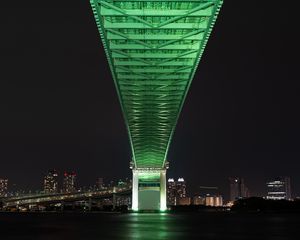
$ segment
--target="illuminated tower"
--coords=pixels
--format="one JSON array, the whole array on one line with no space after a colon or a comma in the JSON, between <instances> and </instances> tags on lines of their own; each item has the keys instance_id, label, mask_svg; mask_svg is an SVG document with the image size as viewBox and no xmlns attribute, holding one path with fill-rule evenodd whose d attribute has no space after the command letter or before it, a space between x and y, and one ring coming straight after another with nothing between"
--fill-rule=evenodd
<instances>
[{"instance_id":1,"label":"illuminated tower","mask_svg":"<svg viewBox=\"0 0 300 240\"><path fill-rule=\"evenodd\" d=\"M106 0L90 0L92 8L118 95L128 131L132 153L131 169L133 173L132 190L132 210L166 210L166 171L168 167L167 154L178 118L184 103L187 93L208 40L222 4L222 0L122 0L115 1Z\"/></svg>"},{"instance_id":2,"label":"illuminated tower","mask_svg":"<svg viewBox=\"0 0 300 240\"><path fill-rule=\"evenodd\" d=\"M176 183L173 178L169 178L171 179L168 179L167 188L167 205L172 206L176 205L176 196L177 194Z\"/></svg>"},{"instance_id":3,"label":"illuminated tower","mask_svg":"<svg viewBox=\"0 0 300 240\"><path fill-rule=\"evenodd\" d=\"M186 196L186 183L184 179L185 178L178 178L178 180L176 184L177 192L177 197L180 198L185 198Z\"/></svg>"},{"instance_id":4,"label":"illuminated tower","mask_svg":"<svg viewBox=\"0 0 300 240\"><path fill-rule=\"evenodd\" d=\"M75 185L76 177L76 173L74 172L66 172L64 173L63 184L63 191L67 193L74 192L76 190Z\"/></svg>"},{"instance_id":5,"label":"illuminated tower","mask_svg":"<svg viewBox=\"0 0 300 240\"><path fill-rule=\"evenodd\" d=\"M44 178L44 193L57 193L58 191L58 174L56 170L49 170L47 174Z\"/></svg>"},{"instance_id":6,"label":"illuminated tower","mask_svg":"<svg viewBox=\"0 0 300 240\"><path fill-rule=\"evenodd\" d=\"M186 183L184 179L185 178L178 178L177 182L176 180L175 182L173 178L169 178L171 179L168 179L167 188L167 205L172 206L176 205L180 205L181 200L183 200L187 197L186 194Z\"/></svg>"}]
</instances>

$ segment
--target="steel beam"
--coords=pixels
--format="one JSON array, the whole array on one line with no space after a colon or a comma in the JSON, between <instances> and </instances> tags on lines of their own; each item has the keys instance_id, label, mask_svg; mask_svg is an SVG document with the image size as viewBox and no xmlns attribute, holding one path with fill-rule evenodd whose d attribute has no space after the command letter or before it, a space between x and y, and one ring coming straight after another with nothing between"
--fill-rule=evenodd
<instances>
[{"instance_id":1,"label":"steel beam","mask_svg":"<svg viewBox=\"0 0 300 240\"><path fill-rule=\"evenodd\" d=\"M148 193L140 189L139 182L147 189L147 168L156 169L155 181L159 186L158 209L165 210L165 166L167 154L176 124L189 88L219 12L223 0L113 0L90 0L92 8L115 84L128 131L132 153L133 171L133 203L132 208L135 210L140 209L139 202L139 196L145 197Z\"/></svg>"}]
</instances>

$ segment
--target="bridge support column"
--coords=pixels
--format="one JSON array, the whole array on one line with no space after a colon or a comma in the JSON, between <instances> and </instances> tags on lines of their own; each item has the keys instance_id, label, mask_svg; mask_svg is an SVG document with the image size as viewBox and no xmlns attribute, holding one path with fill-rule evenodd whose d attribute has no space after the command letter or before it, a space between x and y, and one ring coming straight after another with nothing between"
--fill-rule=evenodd
<instances>
[{"instance_id":1,"label":"bridge support column","mask_svg":"<svg viewBox=\"0 0 300 240\"><path fill-rule=\"evenodd\" d=\"M161 170L160 177L160 211L164 211L167 210L167 199L166 182L166 170Z\"/></svg>"},{"instance_id":2,"label":"bridge support column","mask_svg":"<svg viewBox=\"0 0 300 240\"><path fill-rule=\"evenodd\" d=\"M167 196L166 191L166 169L139 168L137 169L133 169L132 190L132 210L136 211L141 210L156 210L165 211L167 208L166 200Z\"/></svg>"},{"instance_id":3,"label":"bridge support column","mask_svg":"<svg viewBox=\"0 0 300 240\"><path fill-rule=\"evenodd\" d=\"M133 170L132 187L132 210L137 211L138 209L138 172L135 170Z\"/></svg>"},{"instance_id":4,"label":"bridge support column","mask_svg":"<svg viewBox=\"0 0 300 240\"><path fill-rule=\"evenodd\" d=\"M116 192L116 187L114 187L113 190L112 200L113 204L113 210L117 209L116 208L117 201L116 197L117 199Z\"/></svg>"}]
</instances>

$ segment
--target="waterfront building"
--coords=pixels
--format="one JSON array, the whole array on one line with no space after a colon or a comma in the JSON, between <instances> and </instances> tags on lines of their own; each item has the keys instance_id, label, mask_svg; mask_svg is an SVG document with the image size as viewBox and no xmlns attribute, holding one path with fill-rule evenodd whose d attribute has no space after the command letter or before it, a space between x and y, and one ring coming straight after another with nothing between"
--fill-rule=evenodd
<instances>
[{"instance_id":1,"label":"waterfront building","mask_svg":"<svg viewBox=\"0 0 300 240\"><path fill-rule=\"evenodd\" d=\"M205 197L205 205L208 206L214 206L214 197L213 196L209 196L209 195Z\"/></svg>"},{"instance_id":2,"label":"waterfront building","mask_svg":"<svg viewBox=\"0 0 300 240\"><path fill-rule=\"evenodd\" d=\"M184 179L185 178L178 178L178 180L176 182L173 178L169 178L168 180L167 189L167 204L172 206L173 205L181 205L179 204L183 203L183 205L188 205L185 203L189 202L190 205L191 199L187 200L186 197L186 183ZM182 201L179 200L182 199Z\"/></svg>"},{"instance_id":3,"label":"waterfront building","mask_svg":"<svg viewBox=\"0 0 300 240\"><path fill-rule=\"evenodd\" d=\"M185 178L178 178L176 185L177 190L177 194L178 198L185 198L186 196L186 183L184 179Z\"/></svg>"},{"instance_id":4,"label":"waterfront building","mask_svg":"<svg viewBox=\"0 0 300 240\"><path fill-rule=\"evenodd\" d=\"M193 205L205 205L205 197L204 197L197 195L193 197Z\"/></svg>"},{"instance_id":5,"label":"waterfront building","mask_svg":"<svg viewBox=\"0 0 300 240\"><path fill-rule=\"evenodd\" d=\"M220 195L213 195L207 194L204 196L197 195L193 197L193 205L203 205L207 206L218 207L223 206L223 197Z\"/></svg>"},{"instance_id":6,"label":"waterfront building","mask_svg":"<svg viewBox=\"0 0 300 240\"><path fill-rule=\"evenodd\" d=\"M199 186L199 192L194 196L193 200L193 204L196 205L202 205L216 207L223 206L223 198L218 189L218 187L214 186Z\"/></svg>"},{"instance_id":7,"label":"waterfront building","mask_svg":"<svg viewBox=\"0 0 300 240\"><path fill-rule=\"evenodd\" d=\"M4 179L0 178L0 197L2 197L6 196L8 188L8 179Z\"/></svg>"},{"instance_id":8,"label":"waterfront building","mask_svg":"<svg viewBox=\"0 0 300 240\"><path fill-rule=\"evenodd\" d=\"M241 198L245 198L250 197L250 195L249 190L245 184L244 179L240 177L231 177L229 178L230 188L230 201L234 201Z\"/></svg>"},{"instance_id":9,"label":"waterfront building","mask_svg":"<svg viewBox=\"0 0 300 240\"><path fill-rule=\"evenodd\" d=\"M57 193L58 191L58 174L56 170L49 170L47 174L44 178L44 182L43 184L44 189L44 193Z\"/></svg>"},{"instance_id":10,"label":"waterfront building","mask_svg":"<svg viewBox=\"0 0 300 240\"><path fill-rule=\"evenodd\" d=\"M116 206L131 206L132 202L131 201L131 196L125 195L121 196L123 195L119 196L117 196L116 199Z\"/></svg>"},{"instance_id":11,"label":"waterfront building","mask_svg":"<svg viewBox=\"0 0 300 240\"><path fill-rule=\"evenodd\" d=\"M223 200L222 196L218 195L220 196L215 196L207 195L205 198L205 205L207 206L218 207L223 206Z\"/></svg>"},{"instance_id":12,"label":"waterfront building","mask_svg":"<svg viewBox=\"0 0 300 240\"><path fill-rule=\"evenodd\" d=\"M215 196L214 201L214 206L218 207L223 206L223 197L221 196Z\"/></svg>"},{"instance_id":13,"label":"waterfront building","mask_svg":"<svg viewBox=\"0 0 300 240\"><path fill-rule=\"evenodd\" d=\"M172 206L176 205L176 183L173 178L169 178L168 180L167 189L167 205L171 205Z\"/></svg>"},{"instance_id":14,"label":"waterfront building","mask_svg":"<svg viewBox=\"0 0 300 240\"><path fill-rule=\"evenodd\" d=\"M77 176L75 172L66 172L64 173L63 184L63 191L67 193L76 191L75 182L76 184L76 176Z\"/></svg>"},{"instance_id":15,"label":"waterfront building","mask_svg":"<svg viewBox=\"0 0 300 240\"><path fill-rule=\"evenodd\" d=\"M285 199L286 200L291 200L291 191L290 178L288 177L279 177L267 182L267 194L266 198L268 199L279 200Z\"/></svg>"}]
</instances>

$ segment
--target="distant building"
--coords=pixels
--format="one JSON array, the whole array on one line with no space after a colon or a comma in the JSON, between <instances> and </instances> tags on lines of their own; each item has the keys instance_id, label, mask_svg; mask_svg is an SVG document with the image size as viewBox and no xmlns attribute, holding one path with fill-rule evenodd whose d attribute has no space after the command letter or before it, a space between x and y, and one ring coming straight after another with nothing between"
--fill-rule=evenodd
<instances>
[{"instance_id":1,"label":"distant building","mask_svg":"<svg viewBox=\"0 0 300 240\"><path fill-rule=\"evenodd\" d=\"M249 189L246 186L243 178L237 177L231 177L229 178L230 188L230 201L234 201L241 198L245 198L250 197Z\"/></svg>"},{"instance_id":2,"label":"distant building","mask_svg":"<svg viewBox=\"0 0 300 240\"><path fill-rule=\"evenodd\" d=\"M186 183L184 179L182 178L178 178L178 180L176 182L173 178L169 178L171 179L168 179L167 193L167 204L170 205L186 205L187 201L191 202L191 199L187 200L186 191Z\"/></svg>"},{"instance_id":3,"label":"distant building","mask_svg":"<svg viewBox=\"0 0 300 240\"><path fill-rule=\"evenodd\" d=\"M183 198L187 197L186 194L186 183L184 179L185 178L178 178L176 185L178 186L176 186L177 190L177 194L178 198Z\"/></svg>"},{"instance_id":4,"label":"distant building","mask_svg":"<svg viewBox=\"0 0 300 240\"><path fill-rule=\"evenodd\" d=\"M179 197L176 203L178 205L191 205L191 198L189 197L181 197L180 199Z\"/></svg>"},{"instance_id":5,"label":"distant building","mask_svg":"<svg viewBox=\"0 0 300 240\"><path fill-rule=\"evenodd\" d=\"M58 191L58 174L56 170L49 170L47 174L44 178L44 192L47 193L57 193Z\"/></svg>"},{"instance_id":6,"label":"distant building","mask_svg":"<svg viewBox=\"0 0 300 240\"><path fill-rule=\"evenodd\" d=\"M221 196L215 196L214 202L214 206L218 207L219 206L223 206L223 197Z\"/></svg>"},{"instance_id":7,"label":"distant building","mask_svg":"<svg viewBox=\"0 0 300 240\"><path fill-rule=\"evenodd\" d=\"M111 180L108 185L109 188L115 187L116 185L114 181L112 180Z\"/></svg>"},{"instance_id":8,"label":"distant building","mask_svg":"<svg viewBox=\"0 0 300 240\"><path fill-rule=\"evenodd\" d=\"M267 183L267 195L266 197L267 199L280 200L282 199L291 200L291 191L290 178L288 177L278 177L273 180L268 182Z\"/></svg>"},{"instance_id":9,"label":"distant building","mask_svg":"<svg viewBox=\"0 0 300 240\"><path fill-rule=\"evenodd\" d=\"M177 194L176 183L173 178L169 178L168 180L167 189L167 204L172 206L176 205L176 196Z\"/></svg>"},{"instance_id":10,"label":"distant building","mask_svg":"<svg viewBox=\"0 0 300 240\"><path fill-rule=\"evenodd\" d=\"M6 196L8 188L8 179L1 179L0 177L0 197L2 197Z\"/></svg>"},{"instance_id":11,"label":"distant building","mask_svg":"<svg viewBox=\"0 0 300 240\"><path fill-rule=\"evenodd\" d=\"M207 195L205 198L205 205L207 206L218 207L223 206L223 200L222 196L213 196Z\"/></svg>"},{"instance_id":12,"label":"distant building","mask_svg":"<svg viewBox=\"0 0 300 240\"><path fill-rule=\"evenodd\" d=\"M104 189L104 183L103 178L98 178L96 182L96 185L97 189Z\"/></svg>"},{"instance_id":13,"label":"distant building","mask_svg":"<svg viewBox=\"0 0 300 240\"><path fill-rule=\"evenodd\" d=\"M116 199L116 205L119 206L123 206L121 205L125 206L123 205L131 206L132 202L131 201L131 196L125 195L120 195L122 196L117 196Z\"/></svg>"},{"instance_id":14,"label":"distant building","mask_svg":"<svg viewBox=\"0 0 300 240\"><path fill-rule=\"evenodd\" d=\"M73 192L76 191L75 182L76 184L76 173L74 172L66 172L64 173L63 184L63 191L67 193Z\"/></svg>"},{"instance_id":15,"label":"distant building","mask_svg":"<svg viewBox=\"0 0 300 240\"><path fill-rule=\"evenodd\" d=\"M205 205L205 197L204 197L197 195L193 197L193 203L192 201L193 205Z\"/></svg>"},{"instance_id":16,"label":"distant building","mask_svg":"<svg viewBox=\"0 0 300 240\"><path fill-rule=\"evenodd\" d=\"M130 179L126 178L124 181L120 179L118 182L116 187L126 189L124 188L128 188L132 186L132 181Z\"/></svg>"},{"instance_id":17,"label":"distant building","mask_svg":"<svg viewBox=\"0 0 300 240\"><path fill-rule=\"evenodd\" d=\"M205 186L201 186L200 185L198 194L194 196L193 200L193 204L196 205L202 205L216 207L223 206L223 199L219 192L218 187Z\"/></svg>"}]
</instances>

